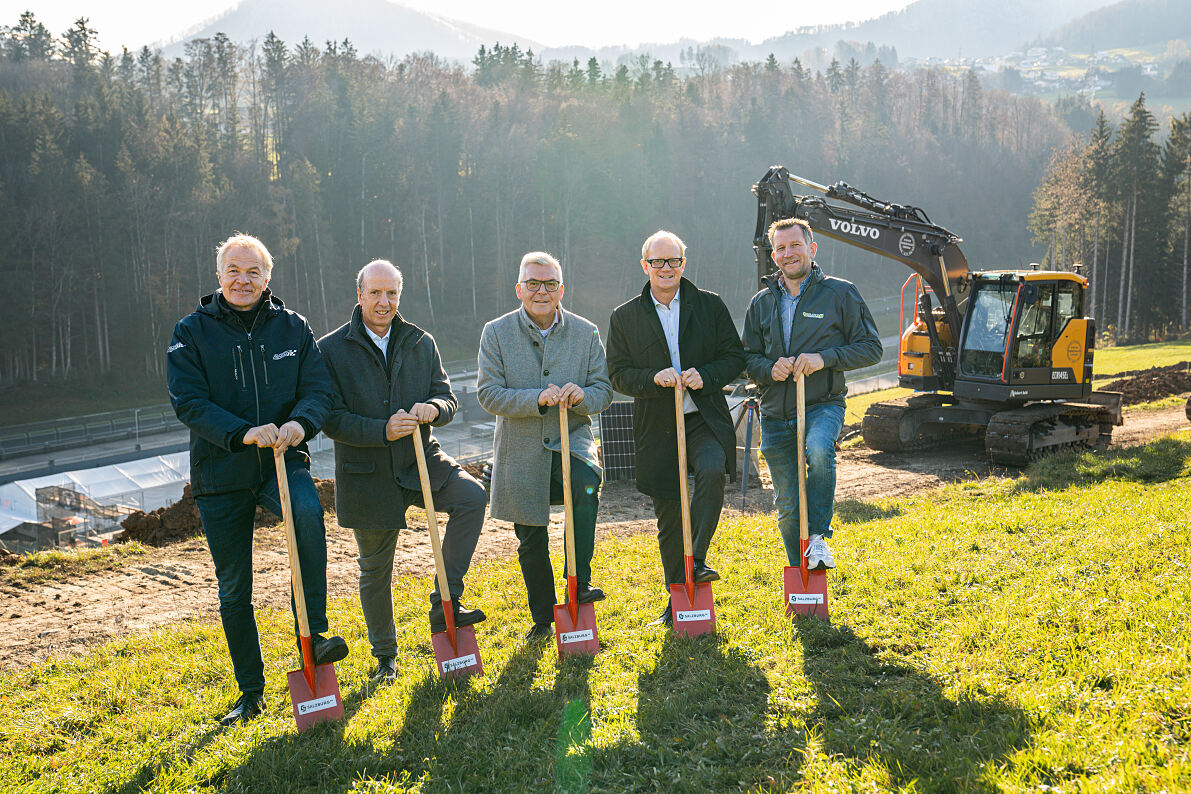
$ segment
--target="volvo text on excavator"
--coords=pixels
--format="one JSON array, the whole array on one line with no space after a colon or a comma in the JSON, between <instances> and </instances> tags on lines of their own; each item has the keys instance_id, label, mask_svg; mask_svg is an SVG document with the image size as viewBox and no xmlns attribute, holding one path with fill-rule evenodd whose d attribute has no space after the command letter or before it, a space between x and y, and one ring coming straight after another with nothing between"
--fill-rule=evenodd
<instances>
[{"instance_id":1,"label":"volvo text on excavator","mask_svg":"<svg viewBox=\"0 0 1191 794\"><path fill-rule=\"evenodd\" d=\"M1122 424L1122 394L1091 389L1095 320L1083 314L1087 279L1075 272L1032 270L971 270L959 246L961 238L932 222L921 208L880 201L842 182L827 187L790 174L786 168L774 165L753 188L758 204L754 243L759 277L773 271L767 232L771 222L788 217L804 218L816 233L901 262L913 271L902 288L903 308L908 291L915 298L912 320L902 323L898 359L899 385L915 390L914 396L872 404L862 421L864 443L879 450L898 451L935 446L948 440L982 434L990 457L996 463L1016 466L1061 447L1089 446L1111 435L1113 426ZM811 189L820 195L796 195L792 183Z\"/></svg>"}]
</instances>

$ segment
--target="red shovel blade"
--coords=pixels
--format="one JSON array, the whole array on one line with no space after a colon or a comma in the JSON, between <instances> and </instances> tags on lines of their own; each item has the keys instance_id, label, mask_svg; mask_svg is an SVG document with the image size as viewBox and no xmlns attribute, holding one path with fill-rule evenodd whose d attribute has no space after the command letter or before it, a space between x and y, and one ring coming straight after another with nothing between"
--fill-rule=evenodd
<instances>
[{"instance_id":1,"label":"red shovel blade","mask_svg":"<svg viewBox=\"0 0 1191 794\"><path fill-rule=\"evenodd\" d=\"M694 598L688 598L688 583L670 584L670 601L672 613L673 628L676 633L691 636L714 633L715 627L714 601L711 583L693 584Z\"/></svg>"},{"instance_id":2,"label":"red shovel blade","mask_svg":"<svg viewBox=\"0 0 1191 794\"><path fill-rule=\"evenodd\" d=\"M594 605L590 604L578 604L572 619L571 604L559 604L554 607L554 617L558 654L596 654L599 650L599 646Z\"/></svg>"},{"instance_id":3,"label":"red shovel blade","mask_svg":"<svg viewBox=\"0 0 1191 794\"><path fill-rule=\"evenodd\" d=\"M316 723L337 719L344 716L344 709L333 663L314 666L314 689L309 686L306 668L288 672L287 677L295 721L299 734Z\"/></svg>"},{"instance_id":4,"label":"red shovel blade","mask_svg":"<svg viewBox=\"0 0 1191 794\"><path fill-rule=\"evenodd\" d=\"M431 641L435 656L437 670L443 679L467 677L473 675L483 676L482 662L473 627L472 626L455 627L455 644L452 643L447 631L431 633Z\"/></svg>"},{"instance_id":5,"label":"red shovel blade","mask_svg":"<svg viewBox=\"0 0 1191 794\"><path fill-rule=\"evenodd\" d=\"M827 588L827 577L825 571L808 571L804 577L802 567L786 566L784 570L784 600L787 615L794 614L817 617L825 620L829 620L829 612Z\"/></svg>"}]
</instances>

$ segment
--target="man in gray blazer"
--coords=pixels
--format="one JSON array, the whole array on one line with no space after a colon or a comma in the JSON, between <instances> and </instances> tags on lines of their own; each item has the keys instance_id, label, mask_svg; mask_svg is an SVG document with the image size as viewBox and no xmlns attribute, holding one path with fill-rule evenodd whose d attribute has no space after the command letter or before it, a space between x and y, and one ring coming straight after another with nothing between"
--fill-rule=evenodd
<instances>
[{"instance_id":1,"label":"man in gray blazer","mask_svg":"<svg viewBox=\"0 0 1191 794\"><path fill-rule=\"evenodd\" d=\"M567 406L571 465L578 602L587 604L604 598L603 592L590 584L599 487L603 478L589 419L609 406L612 392L598 329L593 323L559 306L565 290L560 263L546 252L530 252L522 259L515 291L523 306L484 325L478 357L478 399L483 409L496 416L490 510L492 517L513 522L519 542L518 555L526 587L533 625L526 636L527 641L551 638L555 588L548 543L549 505L562 503L562 466L558 405Z\"/></svg>"},{"instance_id":2,"label":"man in gray blazer","mask_svg":"<svg viewBox=\"0 0 1191 794\"><path fill-rule=\"evenodd\" d=\"M379 662L373 680L395 680L396 645L391 586L395 544L409 505L424 506L413 441L415 430L422 440L436 509L449 514L443 541L443 553L456 625L467 626L486 619L482 610L462 607L463 582L482 528L487 497L483 487L442 450L432 434L419 431L422 422L441 427L452 420L458 406L432 336L402 318L397 310L403 281L400 271L387 260L375 260L360 270L357 279L358 302L349 321L317 342L336 387L336 396L323 431L335 441L337 523L353 530L359 551L360 597L373 654ZM437 585L430 596L429 621L434 631L445 630L445 618Z\"/></svg>"}]
</instances>

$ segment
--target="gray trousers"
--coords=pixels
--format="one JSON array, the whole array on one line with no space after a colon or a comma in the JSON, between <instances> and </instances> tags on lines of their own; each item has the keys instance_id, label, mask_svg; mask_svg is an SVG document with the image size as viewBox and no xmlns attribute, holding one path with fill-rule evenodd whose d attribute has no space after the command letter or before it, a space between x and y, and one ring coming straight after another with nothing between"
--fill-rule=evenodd
<instances>
[{"instance_id":1,"label":"gray trousers","mask_svg":"<svg viewBox=\"0 0 1191 794\"><path fill-rule=\"evenodd\" d=\"M688 469L694 473L694 487L692 492L690 513L693 557L696 565L704 562L722 510L726 477L726 460L723 448L699 414L687 414L686 438ZM682 536L681 503L677 500L656 498L652 499L657 522L659 550L667 585L685 582L685 559Z\"/></svg>"},{"instance_id":2,"label":"gray trousers","mask_svg":"<svg viewBox=\"0 0 1191 794\"><path fill-rule=\"evenodd\" d=\"M360 569L360 599L373 657L397 656L396 633L393 613L392 580L394 553L399 530L353 529L359 552L358 562ZM481 532L488 499L484 487L461 468L456 467L441 487L433 492L436 511L447 513L449 517L442 539L444 562L452 601L457 604L464 590L463 578L467 572ZM411 505L424 506L421 492L402 488L405 508ZM429 600L432 606L440 602L437 579Z\"/></svg>"}]
</instances>

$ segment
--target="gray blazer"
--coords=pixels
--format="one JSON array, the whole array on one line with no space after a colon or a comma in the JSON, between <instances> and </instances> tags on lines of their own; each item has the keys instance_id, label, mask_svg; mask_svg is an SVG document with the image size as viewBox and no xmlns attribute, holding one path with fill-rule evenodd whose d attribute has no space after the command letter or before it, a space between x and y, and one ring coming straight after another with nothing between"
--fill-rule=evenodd
<instances>
[{"instance_id":1,"label":"gray blazer","mask_svg":"<svg viewBox=\"0 0 1191 794\"><path fill-rule=\"evenodd\" d=\"M591 322L560 307L560 321L544 340L522 307L489 322L483 328L478 356L478 400L484 409L497 417L490 498L491 517L528 525L543 526L549 523L551 453L561 451L558 408L538 407L538 394L550 383L560 386L571 381L585 390L585 400L568 410L570 453L601 473L590 417L608 408L613 395L598 328Z\"/></svg>"}]
</instances>

